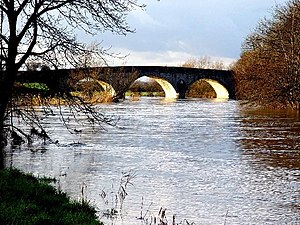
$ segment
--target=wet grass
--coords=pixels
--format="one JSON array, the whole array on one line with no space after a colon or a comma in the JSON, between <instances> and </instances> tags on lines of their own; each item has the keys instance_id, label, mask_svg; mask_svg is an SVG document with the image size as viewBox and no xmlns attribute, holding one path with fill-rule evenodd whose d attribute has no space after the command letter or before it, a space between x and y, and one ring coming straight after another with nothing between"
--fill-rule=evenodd
<instances>
[{"instance_id":1,"label":"wet grass","mask_svg":"<svg viewBox=\"0 0 300 225\"><path fill-rule=\"evenodd\" d=\"M7 225L12 224L16 225L20 224L25 225L36 225L40 224L47 225L65 225L69 224L76 225L98 225L102 223L97 220L96 214L96 210L85 201L79 202L73 201L64 193L55 189L54 187L50 185L51 180L44 178L37 178L31 175L23 173L15 169L7 169L0 171L0 225Z\"/></svg>"}]
</instances>

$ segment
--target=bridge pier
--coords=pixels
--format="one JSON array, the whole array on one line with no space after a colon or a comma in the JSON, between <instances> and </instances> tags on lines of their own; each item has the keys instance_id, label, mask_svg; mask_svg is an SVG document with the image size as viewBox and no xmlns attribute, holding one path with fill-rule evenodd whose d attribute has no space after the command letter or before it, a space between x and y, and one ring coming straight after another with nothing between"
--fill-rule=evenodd
<instances>
[{"instance_id":1,"label":"bridge pier","mask_svg":"<svg viewBox=\"0 0 300 225\"><path fill-rule=\"evenodd\" d=\"M182 79L181 79L177 82L176 89L176 90L178 94L178 98L181 99L185 99L186 96L185 95L187 91L188 87L187 89L187 85L186 82Z\"/></svg>"}]
</instances>

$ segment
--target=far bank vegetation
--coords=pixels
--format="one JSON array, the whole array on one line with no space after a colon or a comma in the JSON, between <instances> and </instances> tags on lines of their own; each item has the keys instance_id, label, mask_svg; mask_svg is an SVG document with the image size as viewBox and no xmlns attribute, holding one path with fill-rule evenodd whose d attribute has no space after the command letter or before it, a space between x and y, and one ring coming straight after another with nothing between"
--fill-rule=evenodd
<instances>
[{"instance_id":1,"label":"far bank vegetation","mask_svg":"<svg viewBox=\"0 0 300 225\"><path fill-rule=\"evenodd\" d=\"M146 79L139 79L134 82L130 87L128 93L127 91L127 95L129 95L134 98L142 96L155 97L164 97L165 95L164 91L160 85L153 79L149 78L144 78Z\"/></svg>"},{"instance_id":2,"label":"far bank vegetation","mask_svg":"<svg viewBox=\"0 0 300 225\"><path fill-rule=\"evenodd\" d=\"M284 5L278 5L274 8L270 18L266 18L260 21L255 29L246 39L242 47L242 53L240 58L233 68L236 84L237 98L243 100L260 105L275 108L291 108L299 111L300 91L300 4L300 0L290 0Z\"/></svg>"}]
</instances>

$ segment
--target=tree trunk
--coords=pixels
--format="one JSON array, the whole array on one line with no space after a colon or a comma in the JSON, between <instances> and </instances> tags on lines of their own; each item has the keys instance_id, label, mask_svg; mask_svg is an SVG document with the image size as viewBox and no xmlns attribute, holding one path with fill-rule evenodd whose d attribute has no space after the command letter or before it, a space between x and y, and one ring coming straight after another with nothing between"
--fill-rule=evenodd
<instances>
[{"instance_id":1,"label":"tree trunk","mask_svg":"<svg viewBox=\"0 0 300 225\"><path fill-rule=\"evenodd\" d=\"M5 132L5 124L7 109L12 96L14 82L17 74L17 70L15 69L15 65L7 66L7 70L2 73L0 79L0 88L1 92L0 97L0 170L4 168L5 166L4 159L5 155L4 148L7 142Z\"/></svg>"},{"instance_id":2,"label":"tree trunk","mask_svg":"<svg viewBox=\"0 0 300 225\"><path fill-rule=\"evenodd\" d=\"M8 105L8 101L7 88L5 87L5 83L4 79L1 79L4 77L1 77L0 84L0 88L1 92L0 97L0 169L1 171L4 167L4 149L6 142L5 131L4 126L6 110Z\"/></svg>"}]
</instances>

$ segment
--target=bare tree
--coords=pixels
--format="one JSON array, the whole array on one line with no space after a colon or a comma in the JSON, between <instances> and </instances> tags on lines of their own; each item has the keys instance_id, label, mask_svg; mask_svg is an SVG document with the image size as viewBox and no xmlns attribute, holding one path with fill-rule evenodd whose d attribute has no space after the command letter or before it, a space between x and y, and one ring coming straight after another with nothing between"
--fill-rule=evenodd
<instances>
[{"instance_id":1,"label":"bare tree","mask_svg":"<svg viewBox=\"0 0 300 225\"><path fill-rule=\"evenodd\" d=\"M13 0L0 0L1 24L1 31L0 35L1 45L1 53L0 58L2 70L0 77L0 136L1 150L5 139L3 135L5 128L5 121L13 92L13 88L18 71L24 65L26 61L32 57L37 58L48 65L53 68L68 66L74 66L78 61L78 57L91 50L87 49L85 44L78 41L75 34L79 31L82 31L89 35L94 35L100 32L109 31L122 35L133 31L126 22L126 17L129 12L137 7L143 7L137 4L137 0L64 0L25 0L21 1ZM107 53L105 49L99 48L91 51L101 57Z\"/></svg>"},{"instance_id":2,"label":"bare tree","mask_svg":"<svg viewBox=\"0 0 300 225\"><path fill-rule=\"evenodd\" d=\"M300 0L290 0L286 5L280 6L276 6L273 12L271 19L265 19L260 22L254 32L248 36L243 47L243 53L240 60L237 63L234 68L237 84L238 96L248 100L268 105L284 107L291 106L292 108L299 109L300 93L300 4Z\"/></svg>"},{"instance_id":3,"label":"bare tree","mask_svg":"<svg viewBox=\"0 0 300 225\"><path fill-rule=\"evenodd\" d=\"M222 70L226 70L227 68L223 61L219 60L216 61L212 60L212 58L208 56L201 56L203 57L196 58L192 58L188 59L185 63L180 66L185 67L204 69L213 69Z\"/></svg>"},{"instance_id":4,"label":"bare tree","mask_svg":"<svg viewBox=\"0 0 300 225\"><path fill-rule=\"evenodd\" d=\"M112 69L108 68L104 68L101 72L103 75L104 79L107 83L111 84L114 89L116 92L114 98L113 96L113 101L118 101L125 98L125 94L126 92L134 81L138 78L138 73L135 69L127 71L125 67L117 67Z\"/></svg>"},{"instance_id":5,"label":"bare tree","mask_svg":"<svg viewBox=\"0 0 300 225\"><path fill-rule=\"evenodd\" d=\"M188 59L185 63L181 65L182 67L195 68L208 69L210 67L211 61L209 57L207 56L202 56L204 57L196 58L192 58Z\"/></svg>"},{"instance_id":6,"label":"bare tree","mask_svg":"<svg viewBox=\"0 0 300 225\"><path fill-rule=\"evenodd\" d=\"M80 56L79 54L78 56L75 62L76 62L75 67L78 68L87 68L100 67L105 65L105 60L103 59L103 55L101 55L99 54L99 50L101 47L99 43L95 43L95 42L86 46L87 51L83 52Z\"/></svg>"}]
</instances>

